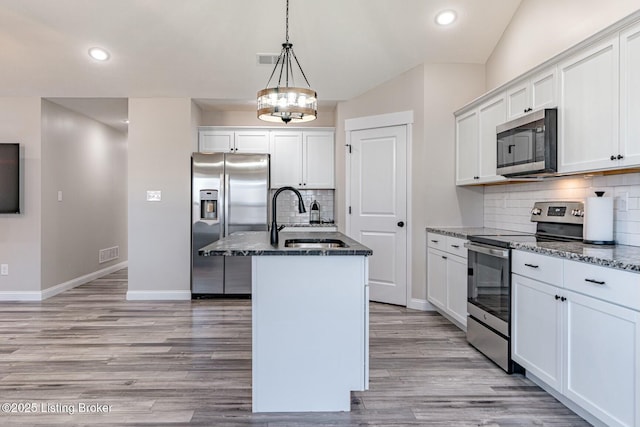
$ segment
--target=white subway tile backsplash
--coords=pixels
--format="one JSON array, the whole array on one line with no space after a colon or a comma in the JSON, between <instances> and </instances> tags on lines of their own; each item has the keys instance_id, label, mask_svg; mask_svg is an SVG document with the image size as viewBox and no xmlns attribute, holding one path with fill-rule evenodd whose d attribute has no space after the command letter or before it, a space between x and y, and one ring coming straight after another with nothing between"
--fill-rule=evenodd
<instances>
[{"instance_id":1,"label":"white subway tile backsplash","mask_svg":"<svg viewBox=\"0 0 640 427\"><path fill-rule=\"evenodd\" d=\"M298 213L298 201L297 197L293 192L287 191L280 193L277 202L277 222L280 224L309 224L310 204L316 199L320 207L320 216L322 221L334 221L334 190L299 190L302 196L307 212L303 214ZM275 192L271 191L270 200Z\"/></svg>"},{"instance_id":2,"label":"white subway tile backsplash","mask_svg":"<svg viewBox=\"0 0 640 427\"><path fill-rule=\"evenodd\" d=\"M554 201L575 200L583 201L588 197L593 197L595 191L605 191L605 197L618 197L624 193L628 194L627 211L620 211L618 201L614 213L614 229L616 241L621 244L640 246L640 173L586 177L568 177L547 179L534 182L519 183L491 186L485 187L484 206L484 226L526 232L535 232L535 224L530 222L530 210L535 201L556 200Z\"/></svg>"}]
</instances>

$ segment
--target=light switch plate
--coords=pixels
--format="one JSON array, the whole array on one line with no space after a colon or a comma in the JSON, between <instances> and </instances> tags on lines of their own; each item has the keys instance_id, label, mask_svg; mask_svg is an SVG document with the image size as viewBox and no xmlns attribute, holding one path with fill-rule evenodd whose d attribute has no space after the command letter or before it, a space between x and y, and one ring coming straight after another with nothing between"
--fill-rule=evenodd
<instances>
[{"instance_id":1,"label":"light switch plate","mask_svg":"<svg viewBox=\"0 0 640 427\"><path fill-rule=\"evenodd\" d=\"M57 199L59 202L63 201L63 194L62 190L59 190L57 193Z\"/></svg>"},{"instance_id":2,"label":"light switch plate","mask_svg":"<svg viewBox=\"0 0 640 427\"><path fill-rule=\"evenodd\" d=\"M0 267L0 275L1 275L5 276L9 274L9 268L8 264L1 264Z\"/></svg>"},{"instance_id":3,"label":"light switch plate","mask_svg":"<svg viewBox=\"0 0 640 427\"><path fill-rule=\"evenodd\" d=\"M161 191L159 190L147 190L146 195L146 200L152 202L161 201Z\"/></svg>"},{"instance_id":4,"label":"light switch plate","mask_svg":"<svg viewBox=\"0 0 640 427\"><path fill-rule=\"evenodd\" d=\"M616 208L618 212L627 212L628 210L628 203L629 193L627 192L620 192L616 197Z\"/></svg>"}]
</instances>

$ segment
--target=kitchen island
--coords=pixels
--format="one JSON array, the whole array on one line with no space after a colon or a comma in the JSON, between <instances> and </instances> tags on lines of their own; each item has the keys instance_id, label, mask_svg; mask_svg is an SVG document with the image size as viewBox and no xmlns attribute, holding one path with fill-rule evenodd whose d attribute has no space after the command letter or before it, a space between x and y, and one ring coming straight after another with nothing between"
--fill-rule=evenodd
<instances>
[{"instance_id":1,"label":"kitchen island","mask_svg":"<svg viewBox=\"0 0 640 427\"><path fill-rule=\"evenodd\" d=\"M338 232L294 232L281 235L279 246L271 246L268 232L237 232L199 250L201 256L252 256L252 412L350 411L350 391L368 389L368 257L373 253L370 249ZM286 247L288 241L307 242L311 240L344 241L345 247Z\"/></svg>"}]
</instances>

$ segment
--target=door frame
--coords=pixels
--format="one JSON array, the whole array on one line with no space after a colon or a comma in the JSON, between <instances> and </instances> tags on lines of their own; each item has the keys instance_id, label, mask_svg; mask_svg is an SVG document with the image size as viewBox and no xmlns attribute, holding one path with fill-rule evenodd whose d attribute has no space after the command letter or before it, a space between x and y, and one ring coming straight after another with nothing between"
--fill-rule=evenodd
<instances>
[{"instance_id":1,"label":"door frame","mask_svg":"<svg viewBox=\"0 0 640 427\"><path fill-rule=\"evenodd\" d=\"M413 110L399 112L372 116L367 116L345 120L345 171L345 208L344 212L345 218L345 228L347 236L351 234L351 216L348 211L348 208L351 204L351 164L349 154L349 149L351 145L351 132L355 131L396 126L405 126L407 131L406 136L406 172L407 176L406 187L406 254L406 258L405 262L407 286L406 299L406 308L421 308L412 303L412 287L413 282L411 273L412 267L412 196L412 167L411 163L412 153L412 126L414 122L414 114Z\"/></svg>"}]
</instances>

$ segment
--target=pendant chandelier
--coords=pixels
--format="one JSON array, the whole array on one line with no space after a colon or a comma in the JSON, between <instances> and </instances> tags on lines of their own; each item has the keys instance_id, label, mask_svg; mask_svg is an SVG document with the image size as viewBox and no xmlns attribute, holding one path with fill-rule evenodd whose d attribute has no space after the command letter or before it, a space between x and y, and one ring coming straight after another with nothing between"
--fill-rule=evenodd
<instances>
[{"instance_id":1,"label":"pendant chandelier","mask_svg":"<svg viewBox=\"0 0 640 427\"><path fill-rule=\"evenodd\" d=\"M286 0L286 39L265 89L258 91L257 96L257 115L259 119L271 122L277 122L281 121L286 124L290 122L308 122L317 118L317 95L310 85L293 50L293 44L289 42L289 0ZM297 66L299 73L305 81L307 88L296 87L295 82L293 60ZM277 86L273 87L269 86L278 70L278 79Z\"/></svg>"}]
</instances>

